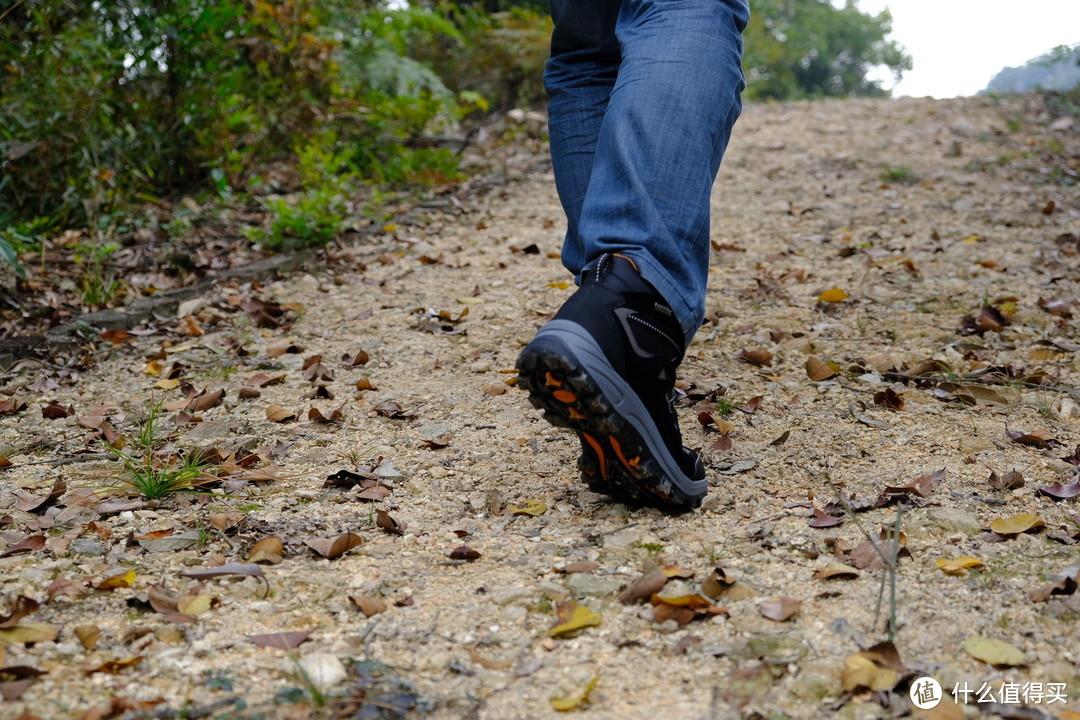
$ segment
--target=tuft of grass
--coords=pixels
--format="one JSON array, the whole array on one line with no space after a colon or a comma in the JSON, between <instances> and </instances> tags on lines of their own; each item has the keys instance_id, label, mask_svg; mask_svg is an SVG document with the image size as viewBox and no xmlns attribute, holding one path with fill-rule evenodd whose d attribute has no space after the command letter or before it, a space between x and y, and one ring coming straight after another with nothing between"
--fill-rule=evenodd
<instances>
[{"instance_id":1,"label":"tuft of grass","mask_svg":"<svg viewBox=\"0 0 1080 720\"><path fill-rule=\"evenodd\" d=\"M191 455L162 462L151 453L140 459L117 448L110 449L124 465L124 470L116 488L122 491L155 500L179 493L206 493L205 486L217 479L207 472L208 465L200 460L197 456Z\"/></svg>"},{"instance_id":2,"label":"tuft of grass","mask_svg":"<svg viewBox=\"0 0 1080 720\"><path fill-rule=\"evenodd\" d=\"M218 479L208 472L211 467L197 452L178 457L161 458L156 450L160 431L158 422L161 405L160 401L151 407L149 414L140 427L134 443L141 451L138 456L115 446L109 446L109 450L119 459L123 466L117 485L111 487L123 492L155 500L179 493L206 493L206 486Z\"/></svg>"},{"instance_id":3,"label":"tuft of grass","mask_svg":"<svg viewBox=\"0 0 1080 720\"><path fill-rule=\"evenodd\" d=\"M885 182L910 184L918 181L918 179L910 166L902 165L894 165L886 164L878 177Z\"/></svg>"}]
</instances>

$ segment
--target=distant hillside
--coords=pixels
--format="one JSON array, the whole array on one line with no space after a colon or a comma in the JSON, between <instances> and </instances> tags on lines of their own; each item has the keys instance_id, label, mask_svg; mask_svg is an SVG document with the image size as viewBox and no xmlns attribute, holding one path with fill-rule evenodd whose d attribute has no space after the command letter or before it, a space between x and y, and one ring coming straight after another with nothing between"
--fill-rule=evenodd
<instances>
[{"instance_id":1,"label":"distant hillside","mask_svg":"<svg viewBox=\"0 0 1080 720\"><path fill-rule=\"evenodd\" d=\"M1020 93L1036 89L1053 90L1070 90L1080 85L1080 43L1072 46L1060 46L1040 56L1029 61L1020 67L1007 67L995 75L982 93Z\"/></svg>"}]
</instances>

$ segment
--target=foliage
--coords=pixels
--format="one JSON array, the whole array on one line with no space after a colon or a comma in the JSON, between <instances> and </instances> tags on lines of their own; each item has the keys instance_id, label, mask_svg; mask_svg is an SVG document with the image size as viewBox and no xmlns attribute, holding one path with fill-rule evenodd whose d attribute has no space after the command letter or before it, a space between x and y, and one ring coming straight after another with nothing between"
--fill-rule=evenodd
<instances>
[{"instance_id":1,"label":"foliage","mask_svg":"<svg viewBox=\"0 0 1080 720\"><path fill-rule=\"evenodd\" d=\"M438 7L440 11L453 21L458 30L457 37L435 35L414 39L409 48L410 55L443 69L448 86L457 91L472 91L487 99L493 108L504 111L517 107L532 107L547 102L542 80L543 71L548 55L552 23L545 9L538 9L525 2L519 6L492 11L478 3L451 3L443 1ZM509 6L516 3L500 3Z\"/></svg>"},{"instance_id":2,"label":"foliage","mask_svg":"<svg viewBox=\"0 0 1080 720\"><path fill-rule=\"evenodd\" d=\"M990 81L983 93L1020 93L1038 89L1054 91L1067 91L1080 86L1080 44L1070 46L1060 46L1029 61L1018 67L1007 67L998 72Z\"/></svg>"},{"instance_id":3,"label":"foliage","mask_svg":"<svg viewBox=\"0 0 1080 720\"><path fill-rule=\"evenodd\" d=\"M888 95L879 82L867 78L868 70L883 64L899 78L903 71L912 69L911 60L894 41L886 39L891 29L891 17L887 9L876 15L861 14L853 0L848 0L843 7L835 7L826 0L754 0L750 23L745 32L744 66L748 82L746 97L753 100L772 99L798 99L828 96L867 95Z\"/></svg>"},{"instance_id":4,"label":"foliage","mask_svg":"<svg viewBox=\"0 0 1080 720\"><path fill-rule=\"evenodd\" d=\"M0 158L3 164L0 200L0 260L12 261L30 243L13 227L42 215L61 226L86 226L111 241L132 201L212 188L225 199L247 188L260 169L275 161L298 162L297 152L331 131L357 174L376 181L439 181L453 176L442 153L418 152L409 143L476 106L472 99L459 100L432 68L409 57L406 51L414 38L457 34L453 25L437 13L417 8L385 10L377 2L347 3L343 0L154 0L121 0L109 3L77 3L72 0L28 0L0 13L0 51L6 59L0 71ZM333 219L329 191L316 191L309 202L324 220ZM421 166L432 159L437 170L426 177Z\"/></svg>"}]
</instances>

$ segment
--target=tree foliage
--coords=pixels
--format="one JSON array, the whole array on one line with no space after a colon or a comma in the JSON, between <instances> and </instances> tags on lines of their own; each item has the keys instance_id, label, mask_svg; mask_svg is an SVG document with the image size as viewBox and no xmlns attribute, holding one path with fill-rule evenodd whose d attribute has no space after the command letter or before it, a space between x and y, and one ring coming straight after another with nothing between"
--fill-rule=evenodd
<instances>
[{"instance_id":1,"label":"tree foliage","mask_svg":"<svg viewBox=\"0 0 1080 720\"><path fill-rule=\"evenodd\" d=\"M1060 46L1031 60L1019 67L1007 67L998 72L990 81L983 92L1000 93L1019 93L1035 90L1068 91L1080 86L1080 44L1070 46Z\"/></svg>"},{"instance_id":2,"label":"tree foliage","mask_svg":"<svg viewBox=\"0 0 1080 720\"><path fill-rule=\"evenodd\" d=\"M744 33L745 43L744 66L748 82L747 99L796 99L829 96L867 95L888 95L879 82L869 78L868 73L873 67L886 66L898 79L903 70L911 70L911 60L895 42L888 39L891 28L891 17L886 9L877 15L861 14L853 0L847 0L843 7L835 7L826 0L753 0L750 24Z\"/></svg>"}]
</instances>

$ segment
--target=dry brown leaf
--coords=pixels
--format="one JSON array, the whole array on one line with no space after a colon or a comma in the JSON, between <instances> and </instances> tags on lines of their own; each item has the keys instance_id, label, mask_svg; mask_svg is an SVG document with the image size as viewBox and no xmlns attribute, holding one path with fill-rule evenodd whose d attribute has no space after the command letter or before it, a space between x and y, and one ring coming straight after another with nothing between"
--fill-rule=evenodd
<instances>
[{"instance_id":1,"label":"dry brown leaf","mask_svg":"<svg viewBox=\"0 0 1080 720\"><path fill-rule=\"evenodd\" d=\"M263 563L273 565L279 564L283 560L284 550L282 541L276 537L267 537L255 543L250 550L245 562L252 563Z\"/></svg>"},{"instance_id":2,"label":"dry brown leaf","mask_svg":"<svg viewBox=\"0 0 1080 720\"><path fill-rule=\"evenodd\" d=\"M9 629L14 627L24 618L40 609L40 604L31 598L25 596L19 595L16 599L12 608L8 615L0 618L0 629Z\"/></svg>"},{"instance_id":3,"label":"dry brown leaf","mask_svg":"<svg viewBox=\"0 0 1080 720\"><path fill-rule=\"evenodd\" d=\"M388 533L402 535L407 528L405 524L395 519L387 512L381 509L376 509L376 525Z\"/></svg>"},{"instance_id":4,"label":"dry brown leaf","mask_svg":"<svg viewBox=\"0 0 1080 720\"><path fill-rule=\"evenodd\" d=\"M296 413L289 409L279 405L270 405L265 412L266 418L272 422L279 423L289 422L296 419Z\"/></svg>"},{"instance_id":5,"label":"dry brown leaf","mask_svg":"<svg viewBox=\"0 0 1080 720\"><path fill-rule=\"evenodd\" d=\"M334 559L344 554L362 543L362 538L352 533L345 533L334 539L317 539L305 540L304 543L320 555L328 559Z\"/></svg>"},{"instance_id":6,"label":"dry brown leaf","mask_svg":"<svg viewBox=\"0 0 1080 720\"><path fill-rule=\"evenodd\" d=\"M759 612L766 618L780 622L786 621L794 615L801 608L802 601L789 597L778 597L760 602L758 605Z\"/></svg>"},{"instance_id":7,"label":"dry brown leaf","mask_svg":"<svg viewBox=\"0 0 1080 720\"><path fill-rule=\"evenodd\" d=\"M738 359L749 364L761 367L771 367L773 356L771 352L762 349L752 350L747 350L743 349L738 355Z\"/></svg>"},{"instance_id":8,"label":"dry brown leaf","mask_svg":"<svg viewBox=\"0 0 1080 720\"><path fill-rule=\"evenodd\" d=\"M368 617L385 612L388 606L384 599L368 596L349 596L349 599Z\"/></svg>"},{"instance_id":9,"label":"dry brown leaf","mask_svg":"<svg viewBox=\"0 0 1080 720\"><path fill-rule=\"evenodd\" d=\"M826 363L815 357L811 356L807 360L805 364L805 369L808 376L813 382L819 382L834 376L839 373L839 368L833 363Z\"/></svg>"},{"instance_id":10,"label":"dry brown leaf","mask_svg":"<svg viewBox=\"0 0 1080 720\"><path fill-rule=\"evenodd\" d=\"M260 647L265 648L275 648L283 650L291 650L296 648L308 639L311 633L310 631L294 631L287 632L252 635L247 636L248 640Z\"/></svg>"}]
</instances>

